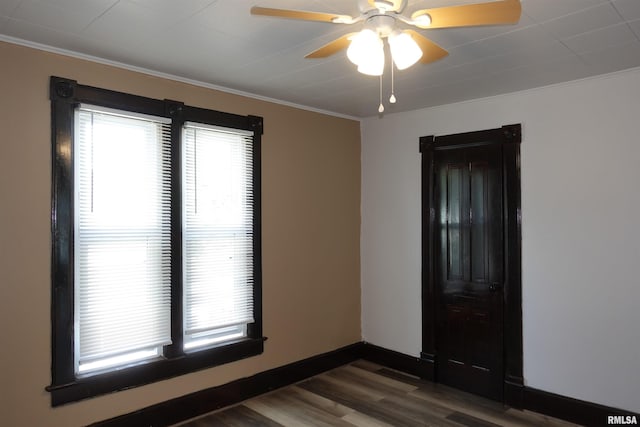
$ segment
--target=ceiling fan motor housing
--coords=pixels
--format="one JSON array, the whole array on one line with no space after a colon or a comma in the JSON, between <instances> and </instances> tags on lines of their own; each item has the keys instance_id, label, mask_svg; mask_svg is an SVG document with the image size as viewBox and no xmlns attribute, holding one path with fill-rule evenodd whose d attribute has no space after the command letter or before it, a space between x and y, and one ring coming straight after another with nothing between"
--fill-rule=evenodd
<instances>
[{"instance_id":1,"label":"ceiling fan motor housing","mask_svg":"<svg viewBox=\"0 0 640 427\"><path fill-rule=\"evenodd\" d=\"M365 27L371 29L377 33L381 38L388 37L392 33L396 26L396 20L393 16L389 15L374 15L367 19Z\"/></svg>"}]
</instances>

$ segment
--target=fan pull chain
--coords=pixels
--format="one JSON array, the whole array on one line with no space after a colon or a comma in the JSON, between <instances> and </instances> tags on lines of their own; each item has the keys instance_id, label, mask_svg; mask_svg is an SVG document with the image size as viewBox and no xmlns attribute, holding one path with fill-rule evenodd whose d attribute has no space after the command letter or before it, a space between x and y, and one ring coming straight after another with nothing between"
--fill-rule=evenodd
<instances>
[{"instance_id":1,"label":"fan pull chain","mask_svg":"<svg viewBox=\"0 0 640 427\"><path fill-rule=\"evenodd\" d=\"M384 111L384 107L382 101L382 75L380 75L380 102L378 110L379 113L383 113Z\"/></svg>"},{"instance_id":2,"label":"fan pull chain","mask_svg":"<svg viewBox=\"0 0 640 427\"><path fill-rule=\"evenodd\" d=\"M395 104L397 100L396 99L394 92L394 64L391 60L391 95L389 99L389 101L391 104Z\"/></svg>"}]
</instances>

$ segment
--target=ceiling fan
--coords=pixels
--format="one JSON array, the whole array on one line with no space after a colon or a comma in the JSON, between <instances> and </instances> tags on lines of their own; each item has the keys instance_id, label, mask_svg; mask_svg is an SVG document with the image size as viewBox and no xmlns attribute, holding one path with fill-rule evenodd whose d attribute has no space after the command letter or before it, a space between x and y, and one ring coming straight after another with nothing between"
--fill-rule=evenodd
<instances>
[{"instance_id":1,"label":"ceiling fan","mask_svg":"<svg viewBox=\"0 0 640 427\"><path fill-rule=\"evenodd\" d=\"M517 24L521 15L521 5L519 0L503 0L418 10L407 16L403 14L409 0L357 0L360 14L354 17L348 15L270 8L255 6L251 9L251 14L266 16L349 25L364 22L362 31L348 33L308 54L305 58L326 58L347 47L347 57L358 67L358 71L366 75L382 76L385 62L383 40L387 39L395 68L403 70L418 62L431 63L447 56L449 52L413 29L401 29L407 26L422 29L433 29L510 24ZM396 102L392 91L391 102ZM383 111L382 102L379 111Z\"/></svg>"}]
</instances>

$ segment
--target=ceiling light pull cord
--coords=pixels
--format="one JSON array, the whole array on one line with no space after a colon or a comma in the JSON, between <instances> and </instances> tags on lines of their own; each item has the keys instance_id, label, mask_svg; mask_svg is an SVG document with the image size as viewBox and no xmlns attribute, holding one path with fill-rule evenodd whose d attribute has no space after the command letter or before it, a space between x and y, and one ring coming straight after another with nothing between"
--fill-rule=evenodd
<instances>
[{"instance_id":1,"label":"ceiling light pull cord","mask_svg":"<svg viewBox=\"0 0 640 427\"><path fill-rule=\"evenodd\" d=\"M392 60L390 65L391 67L391 95L389 99L389 101L391 104L395 104L396 102L396 98L394 92L394 64Z\"/></svg>"},{"instance_id":2,"label":"ceiling light pull cord","mask_svg":"<svg viewBox=\"0 0 640 427\"><path fill-rule=\"evenodd\" d=\"M382 101L382 75L379 76L380 82L380 102L378 110L378 111L381 115L384 111L384 107Z\"/></svg>"}]
</instances>

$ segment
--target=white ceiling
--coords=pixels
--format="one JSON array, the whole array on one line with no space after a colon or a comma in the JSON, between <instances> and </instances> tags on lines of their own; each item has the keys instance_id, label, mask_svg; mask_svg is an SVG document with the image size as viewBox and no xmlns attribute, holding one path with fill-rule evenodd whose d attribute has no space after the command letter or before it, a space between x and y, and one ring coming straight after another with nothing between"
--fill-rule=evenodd
<instances>
[{"instance_id":1,"label":"white ceiling","mask_svg":"<svg viewBox=\"0 0 640 427\"><path fill-rule=\"evenodd\" d=\"M252 5L357 15L357 0L0 0L0 39L41 44L222 87L348 116L365 117L377 114L379 99L379 78L358 74L343 52L326 59L304 59L306 54L347 32L358 30L362 24L352 26L253 16L248 13ZM640 66L640 0L522 0L523 14L519 25L425 30L420 32L450 52L449 57L431 64L418 64L404 71L396 71L395 90L398 102L394 105L385 104L388 112L404 111L537 87ZM471 0L410 0L404 15L418 9L479 2ZM390 79L387 71L383 82L387 99Z\"/></svg>"}]
</instances>

